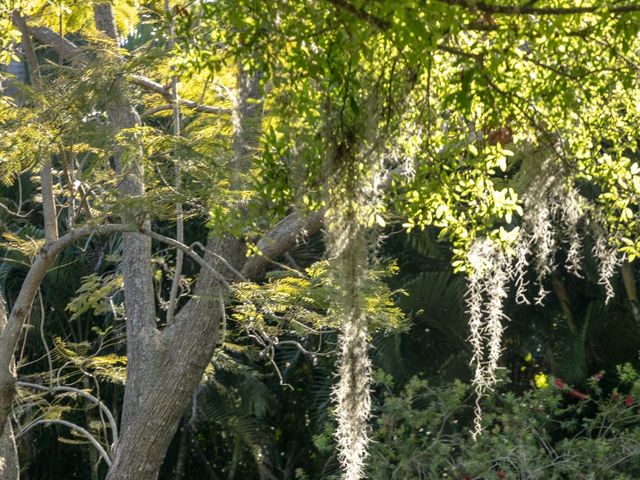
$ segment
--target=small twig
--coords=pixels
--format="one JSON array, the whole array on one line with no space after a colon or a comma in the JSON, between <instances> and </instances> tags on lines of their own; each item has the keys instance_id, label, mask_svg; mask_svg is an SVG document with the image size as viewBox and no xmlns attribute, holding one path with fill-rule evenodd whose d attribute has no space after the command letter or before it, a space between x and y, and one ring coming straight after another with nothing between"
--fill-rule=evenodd
<instances>
[{"instance_id":1,"label":"small twig","mask_svg":"<svg viewBox=\"0 0 640 480\"><path fill-rule=\"evenodd\" d=\"M67 386L52 386L50 387L33 383L20 381L16 382L16 386L24 388L30 388L51 393L62 392L73 393L86 399L97 405L107 418L112 432L113 444L117 444L118 440L118 430L116 421L108 407L99 399L96 397L83 390Z\"/></svg>"},{"instance_id":2,"label":"small twig","mask_svg":"<svg viewBox=\"0 0 640 480\"><path fill-rule=\"evenodd\" d=\"M34 427L40 425L45 425L58 424L63 425L79 433L87 439L98 451L101 456L110 468L112 464L111 459L102 445L85 429L71 422L60 419L40 419L29 424L21 430L14 437L18 439Z\"/></svg>"},{"instance_id":3,"label":"small twig","mask_svg":"<svg viewBox=\"0 0 640 480\"><path fill-rule=\"evenodd\" d=\"M181 250L198 263L202 267L210 271L226 289L231 289L231 286L227 280L213 267L209 264L193 250L193 248L183 244L169 237L157 233L145 227L141 227L140 232L155 240Z\"/></svg>"},{"instance_id":4,"label":"small twig","mask_svg":"<svg viewBox=\"0 0 640 480\"><path fill-rule=\"evenodd\" d=\"M28 216L36 209L32 209L28 212L22 215L19 211L15 212L11 211L7 206L2 203L0 203L0 208L10 215L20 218L28 218Z\"/></svg>"}]
</instances>

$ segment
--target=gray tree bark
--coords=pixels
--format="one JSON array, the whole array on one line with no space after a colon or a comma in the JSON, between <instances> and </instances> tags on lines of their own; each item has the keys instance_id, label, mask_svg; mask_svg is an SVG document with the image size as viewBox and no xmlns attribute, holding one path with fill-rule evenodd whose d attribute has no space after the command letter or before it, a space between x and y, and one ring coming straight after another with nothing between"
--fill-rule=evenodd
<instances>
[{"instance_id":1,"label":"gray tree bark","mask_svg":"<svg viewBox=\"0 0 640 480\"><path fill-rule=\"evenodd\" d=\"M19 468L19 462L13 430L10 419L8 420L3 431L2 436L0 436L0 477L4 480L19 480L20 469Z\"/></svg>"},{"instance_id":2,"label":"gray tree bark","mask_svg":"<svg viewBox=\"0 0 640 480\"><path fill-rule=\"evenodd\" d=\"M16 445L10 418L6 418L5 426L0 437L0 479L7 480L19 480L19 462L17 452ZM0 291L0 333L4 328L7 322L6 313L6 308L3 295Z\"/></svg>"},{"instance_id":3,"label":"gray tree bark","mask_svg":"<svg viewBox=\"0 0 640 480\"><path fill-rule=\"evenodd\" d=\"M124 241L123 270L127 319L129 365L120 441L115 447L113 463L108 473L107 480L155 480L169 444L178 426L181 416L211 357L216 344L222 309L220 302L226 290L226 282L220 280L217 271L229 279L237 279L217 255L223 255L237 271L245 264L244 244L229 236L209 239L204 260L212 269L203 268L198 278L193 298L179 311L173 324L161 331L157 327L150 258L151 246L146 222L132 213L125 219L147 231L147 236L131 232L131 225L110 225L73 230L59 239L48 239L29 271L10 315L7 327L0 337L0 425L6 426L15 392L15 373L11 367L11 359L25 319L41 281L58 253L68 245L94 231L123 233ZM234 148L237 170L245 169L257 144L262 108L257 75L249 76L240 68L236 107ZM124 180L121 184L121 193L130 197L144 195L144 177L139 149L134 146L114 145L114 157ZM114 135L140 124L139 119L127 96L124 78L118 78L113 82L112 99L107 111ZM300 236L302 228L318 229L321 222L314 218L310 223L292 216L268 236L270 253L275 256L288 250ZM96 25L114 42L116 35L111 6L107 2L95 5ZM80 50L68 41L55 43L56 35L47 29L32 26L31 34L44 40L53 34L54 49L61 44L66 48L64 57L77 61ZM11 438L10 430L3 427L3 438ZM263 264L249 270L257 271L263 268Z\"/></svg>"},{"instance_id":4,"label":"gray tree bark","mask_svg":"<svg viewBox=\"0 0 640 480\"><path fill-rule=\"evenodd\" d=\"M151 246L149 239L137 234L126 234L124 239L122 268L124 281L128 358L128 364L120 440L115 448L113 463L107 475L107 480L155 480L184 411L212 356L216 344L222 308L220 301L227 287L208 269L203 269L199 274L193 298L177 313L173 323L161 331L155 325L155 305L150 258ZM246 164L250 146L256 144L259 120L248 121L243 115L248 112L261 113L260 96L256 97L258 78L249 80L242 74L239 82L238 127L234 146L239 164ZM229 279L234 276L216 254L223 256L235 269L240 269L244 261L244 245L229 235L209 240L204 260ZM144 195L144 180L139 150L134 147L124 150L116 146L114 156L125 180L121 183L121 193L130 197ZM115 80L111 103L107 110L114 135L139 125L139 119L127 97L122 79ZM96 26L115 42L117 33L113 29L113 11L109 3L95 5L94 12Z\"/></svg>"}]
</instances>

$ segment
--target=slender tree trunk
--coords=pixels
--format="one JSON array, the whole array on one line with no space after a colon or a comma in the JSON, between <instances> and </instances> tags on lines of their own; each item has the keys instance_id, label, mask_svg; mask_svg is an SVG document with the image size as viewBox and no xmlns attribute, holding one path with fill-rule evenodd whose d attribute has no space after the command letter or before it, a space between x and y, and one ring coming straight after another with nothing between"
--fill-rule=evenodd
<instances>
[{"instance_id":1,"label":"slender tree trunk","mask_svg":"<svg viewBox=\"0 0 640 480\"><path fill-rule=\"evenodd\" d=\"M174 480L184 480L185 476L186 468L186 464L188 452L189 438L190 433L188 428L186 424L186 420L183 420L183 425L180 431L180 438L178 452L175 469Z\"/></svg>"},{"instance_id":2,"label":"slender tree trunk","mask_svg":"<svg viewBox=\"0 0 640 480\"><path fill-rule=\"evenodd\" d=\"M7 418L4 428L0 437L0 479L7 480L19 480L19 463L17 453L16 445L10 418ZM7 320L6 315L6 309L3 296L0 292L0 332L4 329Z\"/></svg>"},{"instance_id":3,"label":"slender tree trunk","mask_svg":"<svg viewBox=\"0 0 640 480\"><path fill-rule=\"evenodd\" d=\"M30 309L40 284L48 269L58 253L67 243L63 242L57 242L58 236L54 197L52 192L51 161L48 157L44 162L41 172L45 237L46 243L32 265L24 281L8 320L7 321L4 299L0 299L1 306L0 345L0 430L3 449L11 443L13 437L9 418L15 393L15 386L16 376L13 358L15 348L21 333L23 323ZM25 21L18 11L14 11L12 17L14 23L21 33L21 41L25 57L30 70L31 82L35 91L39 91L41 83L37 61L27 26ZM11 448L5 451L10 452Z\"/></svg>"},{"instance_id":4,"label":"slender tree trunk","mask_svg":"<svg viewBox=\"0 0 640 480\"><path fill-rule=\"evenodd\" d=\"M6 425L0 438L0 477L4 480L19 480L19 475L20 471L16 445L12 427L10 419L8 420Z\"/></svg>"},{"instance_id":5,"label":"slender tree trunk","mask_svg":"<svg viewBox=\"0 0 640 480\"><path fill-rule=\"evenodd\" d=\"M181 163L178 157L178 146L177 142L181 134L181 120L178 89L178 78L175 72L175 66L172 66L171 91L173 98L171 102L172 110L174 144L173 148L174 174L174 185L177 192L181 191ZM167 325L173 322L176 309L178 305L178 293L183 266L184 254L181 250L177 250L174 274L170 291L170 295L166 318ZM176 240L182 244L184 241L184 219L183 206L181 202L177 202L175 206L176 208ZM169 50L173 50L175 42L175 19L168 0L164 0L165 13L170 17L168 46Z\"/></svg>"},{"instance_id":6,"label":"slender tree trunk","mask_svg":"<svg viewBox=\"0 0 640 480\"><path fill-rule=\"evenodd\" d=\"M47 242L55 241L58 237L58 232L55 199L53 192L52 165L51 158L48 153L43 160L43 164L40 173L45 237ZM42 83L39 67L27 24L19 12L15 11L13 14L13 22L21 34L21 43L24 54L29 70L31 86L35 92L41 93Z\"/></svg>"}]
</instances>

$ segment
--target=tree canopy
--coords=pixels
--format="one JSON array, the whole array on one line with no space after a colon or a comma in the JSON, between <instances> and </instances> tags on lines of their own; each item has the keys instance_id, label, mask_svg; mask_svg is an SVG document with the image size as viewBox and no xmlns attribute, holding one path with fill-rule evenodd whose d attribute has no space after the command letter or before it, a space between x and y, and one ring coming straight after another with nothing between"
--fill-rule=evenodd
<instances>
[{"instance_id":1,"label":"tree canopy","mask_svg":"<svg viewBox=\"0 0 640 480\"><path fill-rule=\"evenodd\" d=\"M512 428L536 401L548 417L583 419L579 462L601 443L605 457L626 440L634 444L619 462L622 475L637 475L634 421L625 419L637 393L639 307L634 278L640 247L638 224L640 193L640 3L601 1L340 0L92 1L0 0L0 206L2 314L0 341L0 472L8 479L27 478L64 478L39 466L38 449L21 445L51 424L63 432L84 470L92 479L237 478L439 478L448 467L456 478L507 478L506 454L481 432L499 429L510 446L518 440ZM531 459L560 476L567 473L538 449L554 449L571 459L573 430L548 426L541 414L527 447ZM594 427L602 417L621 422L615 438ZM441 433L413 443L413 430L438 427ZM443 398L453 403L449 417L431 411ZM553 388L596 407L571 404ZM553 478L527 470L529 478Z\"/></svg>"}]
</instances>

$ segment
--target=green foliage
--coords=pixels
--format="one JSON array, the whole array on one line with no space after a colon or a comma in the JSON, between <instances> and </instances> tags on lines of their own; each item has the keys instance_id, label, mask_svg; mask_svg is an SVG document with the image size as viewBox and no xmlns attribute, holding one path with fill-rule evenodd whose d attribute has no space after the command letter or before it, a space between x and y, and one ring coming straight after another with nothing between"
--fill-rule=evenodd
<instances>
[{"instance_id":1,"label":"green foliage","mask_svg":"<svg viewBox=\"0 0 640 480\"><path fill-rule=\"evenodd\" d=\"M633 455L638 447L635 410L594 386L588 406L570 404L553 387L519 396L506 390L485 401L487 435L474 445L467 434L471 419L468 387L448 379L468 376L462 280L448 271L420 272L400 289L389 286L404 283L393 263L369 268L365 240L350 285L335 258L355 235L378 246L368 235L389 234L389 242L401 227L431 245L421 253L452 264L456 271L474 274L468 256L474 241L487 237L507 255L522 237L526 215L545 205L522 200L548 161L559 192L578 192L586 213L580 224L589 240L595 233L632 260L640 256L638 213L640 186L637 146L640 117L638 12L614 12L628 4L595 0L585 4L588 11L559 15L547 14L549 9L574 8L574 1L540 0L529 4L461 1L223 0L212 2L173 2L166 14L163 2L113 1L122 49L94 30L91 1L0 1L0 65L14 58L18 36L9 18L17 5L33 25L44 25L76 42L82 53L79 63L61 61L51 48L36 44L45 91L20 86L20 99L0 97L0 188L11 209L2 210L3 258L0 276L9 304L43 236L37 172L43 159L51 157L60 230L130 216L150 219L153 230L173 236L176 202L185 206L186 244L228 232L254 246L257 237L289 212L325 212L329 257L300 272L280 265L262 282L235 283L226 338L206 376L208 388L201 405L207 423L197 438L220 464L241 444L243 459L251 459L248 476L266 464L291 479L295 465L322 464L309 478L331 478L336 466L329 460L334 444L321 434L316 451L308 444L309 435L326 421L332 381L334 330L343 326L345 298L366 315L376 362L391 371L401 393L394 396L391 378L379 378L378 417L370 466L370 478L494 477L497 472L539 478L570 477L576 472L593 472L596 478L640 477ZM120 273L121 246L90 241L56 263L42 285L41 338L33 327L27 331L19 371L42 380L51 337L53 369L63 369L62 382L96 377L96 386L122 385L126 373ZM631 291L612 308L604 308L598 298L571 291L574 304L568 314L554 303L543 310L517 310L507 341L508 354L535 356L566 381L583 381L595 367L617 361L635 347L635 326L626 304L635 301ZM263 131L247 172L237 173L233 149L237 65L259 75L264 101ZM224 109L205 115L181 105L181 136L174 135L167 87L158 95L126 82L140 73L163 85L177 73L179 97ZM121 132L112 143L106 110L114 99L115 78L121 78L143 125ZM117 192L129 156L144 159L145 195L133 199ZM162 308L174 256L154 243L155 278L158 303ZM187 258L178 305L183 306L197 280L197 267ZM637 375L630 364L620 368L621 392L638 395ZM409 255L402 268L423 268L426 258ZM175 16L177 41L171 52L166 31ZM100 390L118 409L120 387ZM430 383L409 379L417 370L429 374ZM57 418L73 414L66 406L49 410ZM260 356L246 337L266 342ZM389 256L405 255L406 244L388 251ZM566 254L560 247L552 253L551 264ZM267 356L281 378L261 364ZM114 165L113 149L119 150L121 165ZM311 251L307 265L323 256Z\"/></svg>"},{"instance_id":2,"label":"green foliage","mask_svg":"<svg viewBox=\"0 0 640 480\"><path fill-rule=\"evenodd\" d=\"M111 353L102 355L90 352L90 345L88 342L76 343L69 342L57 337L53 339L52 359L56 363L64 364L70 371L66 372L66 377L81 377L85 372L90 373L98 379L121 385L125 384L127 358L123 356ZM100 332L106 339L112 332L108 331L106 332Z\"/></svg>"},{"instance_id":3,"label":"green foliage","mask_svg":"<svg viewBox=\"0 0 640 480\"><path fill-rule=\"evenodd\" d=\"M517 219L524 213L516 190L509 180L518 170L521 154L537 148L541 155L558 159L567 169L567 179L585 181L601 189L596 202L603 225L622 250L633 257L637 235L635 223L634 163L626 160L635 151L638 122L637 28L630 15L607 13L607 2L593 2L593 11L569 15L501 14L500 8L483 16L463 2L435 2L425 5L402 0L367 4L332 2L328 6L301 1L273 2L266 14L254 1L204 4L199 22L184 24L201 33L186 60L200 67L222 51L207 47L208 36L218 24L234 27L221 33L224 42L240 55L250 52L250 64L263 71L271 89L269 129L263 139L265 147L256 179L259 191L282 208L293 203L314 210L323 204L321 184L323 160L338 152L353 154L361 150L385 154L388 168L407 167L413 174L395 176L393 192L380 210L402 218L406 229L438 226L441 237L454 242L457 270L469 270L465 256L474 239L485 235L501 243L513 243L518 236ZM366 124L375 122L375 141L367 143ZM544 11L545 3L534 6ZM492 4L481 7L491 12Z\"/></svg>"},{"instance_id":4,"label":"green foliage","mask_svg":"<svg viewBox=\"0 0 640 480\"><path fill-rule=\"evenodd\" d=\"M287 331L303 336L310 331L339 326L342 319L330 310L332 303L331 298L335 292L327 261L320 261L307 268L303 274L294 270L276 272L263 284L244 282L235 284L235 297L238 302L232 317L241 323L274 335ZM406 327L404 314L395 304L394 298L399 292L390 290L387 284L381 280L397 272L397 267L392 263L381 269L367 271L367 284L362 286L365 293L365 313L371 320L371 331L387 331L401 330Z\"/></svg>"},{"instance_id":5,"label":"green foliage","mask_svg":"<svg viewBox=\"0 0 640 480\"><path fill-rule=\"evenodd\" d=\"M637 420L638 396L637 372L627 365L619 387L605 394L596 381L592 383L590 400L572 402L565 391L552 386L534 390L519 396L504 390L487 400L483 424L487 432L474 442L469 435L472 405L469 386L457 381L437 388L415 377L400 393L394 395L391 377L378 374L376 379L383 392L379 406L368 469L368 479L459 478L491 479L498 478L560 479L564 478L635 479L640 471L637 454L640 444L640 425ZM320 450L332 449L327 433L316 436L316 444Z\"/></svg>"},{"instance_id":6,"label":"green foliage","mask_svg":"<svg viewBox=\"0 0 640 480\"><path fill-rule=\"evenodd\" d=\"M77 290L76 294L69 303L66 309L72 314L70 320L77 319L79 316L89 312L95 315L102 315L117 307L109 302L114 293L122 288L123 281L121 275L109 274L102 276L93 274L83 278L81 287Z\"/></svg>"}]
</instances>

